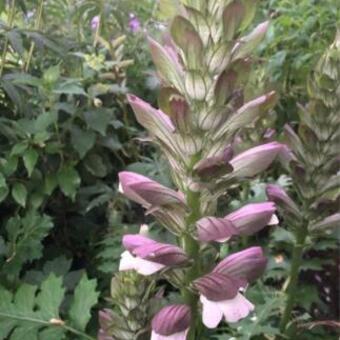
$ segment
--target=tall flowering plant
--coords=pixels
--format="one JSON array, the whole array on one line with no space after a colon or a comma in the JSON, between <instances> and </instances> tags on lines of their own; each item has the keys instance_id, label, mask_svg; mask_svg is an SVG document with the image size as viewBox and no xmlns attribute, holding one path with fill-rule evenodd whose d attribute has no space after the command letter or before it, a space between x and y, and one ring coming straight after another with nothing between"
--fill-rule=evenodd
<instances>
[{"instance_id":1,"label":"tall flowering plant","mask_svg":"<svg viewBox=\"0 0 340 340\"><path fill-rule=\"evenodd\" d=\"M319 61L308 83L308 89L310 100L306 107L301 107L300 122L296 133L291 126L285 126L285 134L289 149L285 148L283 153L287 169L293 181L297 199L293 200L283 189L275 185L267 185L267 195L270 200L276 203L286 223L293 230L295 237L295 243L292 255L292 263L287 285L285 285L286 302L281 321L280 329L283 333L289 334L289 323L294 305L298 302L295 295L298 281L299 271L306 246L316 240L331 228L340 226L340 220L339 160L340 138L339 130L340 120L340 99L339 95L340 73L340 32L338 32L334 42L326 51Z\"/></svg>"},{"instance_id":2,"label":"tall flowering plant","mask_svg":"<svg viewBox=\"0 0 340 340\"><path fill-rule=\"evenodd\" d=\"M256 308L246 297L246 287L261 275L266 265L266 259L260 247L252 247L229 255L223 259L219 258L218 246L233 238L253 234L266 226L278 223L273 202L249 204L223 217L215 217L219 196L228 194L228 189L266 170L282 150L281 144L274 142L259 145L235 155L235 137L242 128L251 124L275 104L275 93L270 92L255 98L247 98L244 91L252 63L250 54L263 39L268 27L268 22L262 23L246 35L241 34L249 25L255 13L256 6L254 0L186 0L181 3L180 15L175 16L161 43L149 38L150 49L161 83L158 110L134 95L128 95L128 100L135 113L137 120L149 132L152 142L159 146L167 159L176 190L168 188L142 175L124 171L119 174L120 190L126 197L139 204L175 237L177 244L168 244L153 239L146 234L130 234L123 237L124 252L121 257L119 270L123 273L133 271L154 281L166 279L178 292L177 301L158 310L152 315L151 330L151 339L200 339L205 328L216 328L222 320L232 323L248 316Z\"/></svg>"}]
</instances>

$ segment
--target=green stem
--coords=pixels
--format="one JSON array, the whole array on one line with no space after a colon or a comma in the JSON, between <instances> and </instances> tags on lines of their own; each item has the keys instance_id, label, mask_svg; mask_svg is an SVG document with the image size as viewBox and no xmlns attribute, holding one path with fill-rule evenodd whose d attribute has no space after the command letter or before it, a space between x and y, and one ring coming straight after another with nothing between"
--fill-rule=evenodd
<instances>
[{"instance_id":1,"label":"green stem","mask_svg":"<svg viewBox=\"0 0 340 340\"><path fill-rule=\"evenodd\" d=\"M4 70L8 48L9 39L7 35L5 41L1 58L0 71L0 78L2 75ZM16 0L12 0L12 1L9 14L9 20L8 24L9 30L13 28L13 26L15 14Z\"/></svg>"},{"instance_id":2,"label":"green stem","mask_svg":"<svg viewBox=\"0 0 340 340\"><path fill-rule=\"evenodd\" d=\"M35 29L38 30L40 29L41 25L43 9L44 4L44 0L41 0L39 4L38 12L37 13L37 17L35 23ZM30 65L32 59L35 46L35 42L31 42L30 48L25 66L24 69L26 73L29 69Z\"/></svg>"},{"instance_id":3,"label":"green stem","mask_svg":"<svg viewBox=\"0 0 340 340\"><path fill-rule=\"evenodd\" d=\"M182 246L185 251L191 259L192 259L193 263L192 267L188 270L185 280L186 287L194 280L200 275L199 247L199 245L197 241L188 233L183 234L181 238ZM193 340L197 339L196 326L199 321L197 310L198 298L196 294L192 293L189 289L183 288L181 292L182 295L187 304L191 306L192 316L192 322L189 333L187 339L189 340ZM190 230L190 227L201 217L200 206L200 192L192 191L189 188L187 191L187 204L190 210L190 213L187 218L186 223L188 230Z\"/></svg>"},{"instance_id":4,"label":"green stem","mask_svg":"<svg viewBox=\"0 0 340 340\"><path fill-rule=\"evenodd\" d=\"M302 260L303 251L307 234L307 228L300 228L296 236L296 244L294 245L291 266L289 278L289 282L286 290L286 294L287 298L284 311L281 319L280 326L280 330L282 334L285 334L287 330L287 325L291 317L292 309L293 311L298 282L299 272Z\"/></svg>"},{"instance_id":5,"label":"green stem","mask_svg":"<svg viewBox=\"0 0 340 340\"><path fill-rule=\"evenodd\" d=\"M31 317L21 316L8 313L6 313L0 312L0 317L7 318L13 320L25 322L29 322L35 324L40 324L44 326L51 327L59 327L64 329L64 330L69 332L80 336L85 339L91 340L95 340L95 338L85 333L65 324L66 323L61 320L57 319L48 321Z\"/></svg>"}]
</instances>

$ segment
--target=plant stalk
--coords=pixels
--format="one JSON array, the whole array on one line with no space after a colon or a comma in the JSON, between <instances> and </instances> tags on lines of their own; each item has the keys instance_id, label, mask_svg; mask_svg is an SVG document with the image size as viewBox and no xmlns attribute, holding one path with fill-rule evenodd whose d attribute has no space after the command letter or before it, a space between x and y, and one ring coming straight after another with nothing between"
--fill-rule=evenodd
<instances>
[{"instance_id":1,"label":"plant stalk","mask_svg":"<svg viewBox=\"0 0 340 340\"><path fill-rule=\"evenodd\" d=\"M0 71L0 78L2 75L4 70L8 48L9 39L7 35L5 40L1 58ZM8 25L9 29L12 29L13 27L14 20L15 16L16 0L12 0L9 14L9 18Z\"/></svg>"},{"instance_id":2,"label":"plant stalk","mask_svg":"<svg viewBox=\"0 0 340 340\"><path fill-rule=\"evenodd\" d=\"M289 278L289 282L285 291L287 298L283 314L282 315L280 323L280 328L281 334L285 334L287 330L287 326L290 319L292 311L294 307L298 282L299 273L302 260L303 251L307 234L307 228L301 228L298 232L296 238L296 244L294 245L290 273Z\"/></svg>"},{"instance_id":3,"label":"plant stalk","mask_svg":"<svg viewBox=\"0 0 340 340\"><path fill-rule=\"evenodd\" d=\"M192 267L188 272L185 279L185 283L187 286L200 275L199 248L199 244L188 232L183 235L181 239L183 248L187 254L193 261ZM198 306L198 296L186 288L184 288L181 293L187 304L191 306L192 317L192 321L189 333L187 337L188 340L193 340L197 339L196 329L197 331L196 325L198 321L198 312L197 314ZM187 195L187 204L190 210L190 215L187 217L186 224L189 231L190 227L201 217L200 206L200 192L192 191L188 188Z\"/></svg>"},{"instance_id":4,"label":"plant stalk","mask_svg":"<svg viewBox=\"0 0 340 340\"><path fill-rule=\"evenodd\" d=\"M38 8L37 17L35 23L35 29L38 30L40 29L41 25L43 9L44 4L44 0L40 0L39 6ZM33 41L32 40L30 47L30 48L27 59L25 64L24 71L27 72L28 72L33 55L34 50L35 46L35 42Z\"/></svg>"}]
</instances>

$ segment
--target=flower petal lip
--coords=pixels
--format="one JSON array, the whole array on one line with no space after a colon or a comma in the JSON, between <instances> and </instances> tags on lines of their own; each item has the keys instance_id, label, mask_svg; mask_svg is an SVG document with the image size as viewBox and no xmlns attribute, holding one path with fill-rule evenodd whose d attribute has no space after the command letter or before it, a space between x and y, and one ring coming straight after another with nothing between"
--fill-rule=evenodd
<instances>
[{"instance_id":1,"label":"flower petal lip","mask_svg":"<svg viewBox=\"0 0 340 340\"><path fill-rule=\"evenodd\" d=\"M153 331L160 335L167 336L180 332L184 331L190 327L191 319L191 311L189 306L182 304L173 304L162 308L153 318L151 323Z\"/></svg>"},{"instance_id":2,"label":"flower petal lip","mask_svg":"<svg viewBox=\"0 0 340 340\"><path fill-rule=\"evenodd\" d=\"M246 285L246 281L241 279L232 277L227 275L216 272L213 272L198 279L193 282L194 287L204 296L211 301L221 301L230 299L234 298L237 294L240 288Z\"/></svg>"},{"instance_id":3,"label":"flower petal lip","mask_svg":"<svg viewBox=\"0 0 340 340\"><path fill-rule=\"evenodd\" d=\"M274 219L273 218L276 208L274 202L265 202L261 203L254 203L248 204L233 212L224 217L232 223L241 235L249 235L253 234L257 232L263 228L268 225L273 224Z\"/></svg>"},{"instance_id":4,"label":"flower petal lip","mask_svg":"<svg viewBox=\"0 0 340 340\"><path fill-rule=\"evenodd\" d=\"M198 235L198 239L203 242L218 241L224 239L228 239L233 236L239 234L237 229L232 222L226 219L213 217L204 217L196 223Z\"/></svg>"},{"instance_id":5,"label":"flower petal lip","mask_svg":"<svg viewBox=\"0 0 340 340\"><path fill-rule=\"evenodd\" d=\"M244 279L248 282L251 282L263 274L267 264L267 260L263 254L261 247L251 247L244 250L235 253L228 256L220 262L213 270L213 272L220 273L234 277Z\"/></svg>"},{"instance_id":6,"label":"flower petal lip","mask_svg":"<svg viewBox=\"0 0 340 340\"><path fill-rule=\"evenodd\" d=\"M200 300L203 306L202 317L204 325L208 328L216 328L222 319L223 317L226 322L233 323L237 322L243 318L245 318L250 312L254 310L254 305L244 297L241 293L237 293L234 298L221 301L212 301L203 295L200 296Z\"/></svg>"},{"instance_id":7,"label":"flower petal lip","mask_svg":"<svg viewBox=\"0 0 340 340\"><path fill-rule=\"evenodd\" d=\"M165 268L165 265L158 263L146 260L138 257L134 257L129 251L124 251L121 255L121 259L119 265L119 271L125 271L134 270L138 273L142 275L147 276L151 275Z\"/></svg>"}]
</instances>

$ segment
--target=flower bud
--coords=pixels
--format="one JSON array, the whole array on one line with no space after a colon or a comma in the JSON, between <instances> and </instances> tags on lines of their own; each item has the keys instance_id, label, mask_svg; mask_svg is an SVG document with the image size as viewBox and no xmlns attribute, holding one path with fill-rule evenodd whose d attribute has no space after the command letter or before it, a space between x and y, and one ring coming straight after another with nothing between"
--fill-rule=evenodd
<instances>
[{"instance_id":1,"label":"flower bud","mask_svg":"<svg viewBox=\"0 0 340 340\"><path fill-rule=\"evenodd\" d=\"M233 153L232 146L227 146L224 151L219 154L215 156L206 158L200 161L196 164L194 168L197 173L200 177L211 179L211 177L217 177L225 174L233 170L229 162L232 157Z\"/></svg>"},{"instance_id":2,"label":"flower bud","mask_svg":"<svg viewBox=\"0 0 340 340\"><path fill-rule=\"evenodd\" d=\"M273 225L278 224L278 219L274 212L276 210L275 206L273 202L265 202L263 203L256 203L248 204L241 208L225 216L225 219L231 222L235 227L238 232L243 235L251 235L257 232L263 228L268 225Z\"/></svg>"},{"instance_id":3,"label":"flower bud","mask_svg":"<svg viewBox=\"0 0 340 340\"><path fill-rule=\"evenodd\" d=\"M218 242L225 242L233 236L240 234L236 228L231 221L222 218L210 217L204 217L198 221L196 225L197 225L198 239L203 242L217 241Z\"/></svg>"},{"instance_id":4,"label":"flower bud","mask_svg":"<svg viewBox=\"0 0 340 340\"><path fill-rule=\"evenodd\" d=\"M262 249L259 247L251 247L246 249L228 256L223 260L214 268L213 272L221 273L242 279L244 279L250 282L261 276L265 269L268 260L264 257Z\"/></svg>"},{"instance_id":5,"label":"flower bud","mask_svg":"<svg viewBox=\"0 0 340 340\"><path fill-rule=\"evenodd\" d=\"M148 209L154 206L160 206L176 204L185 205L183 195L171 189L167 188L156 182L144 176L131 172L124 171L119 173L119 189L125 196L134 201L142 205Z\"/></svg>"},{"instance_id":6,"label":"flower bud","mask_svg":"<svg viewBox=\"0 0 340 340\"><path fill-rule=\"evenodd\" d=\"M336 214L331 215L320 221L316 223L311 225L309 228L309 230L314 231L323 231L330 228L339 227L340 225L340 213L336 213Z\"/></svg>"},{"instance_id":7,"label":"flower bud","mask_svg":"<svg viewBox=\"0 0 340 340\"><path fill-rule=\"evenodd\" d=\"M233 174L237 177L241 178L248 177L252 177L261 172L267 169L282 149L282 144L275 142L270 142L272 143L263 144L247 150L234 157L230 162L234 169Z\"/></svg>"},{"instance_id":8,"label":"flower bud","mask_svg":"<svg viewBox=\"0 0 340 340\"><path fill-rule=\"evenodd\" d=\"M152 331L151 340L186 340L187 334L188 333L191 321L191 311L189 306L182 304L172 304L174 305L169 305L163 308L153 317L152 322Z\"/></svg>"},{"instance_id":9,"label":"flower bud","mask_svg":"<svg viewBox=\"0 0 340 340\"><path fill-rule=\"evenodd\" d=\"M277 206L285 211L292 213L295 217L301 218L301 215L298 207L295 203L281 187L277 185L269 184L266 188L266 194L268 198L269 199L274 202Z\"/></svg>"}]
</instances>

